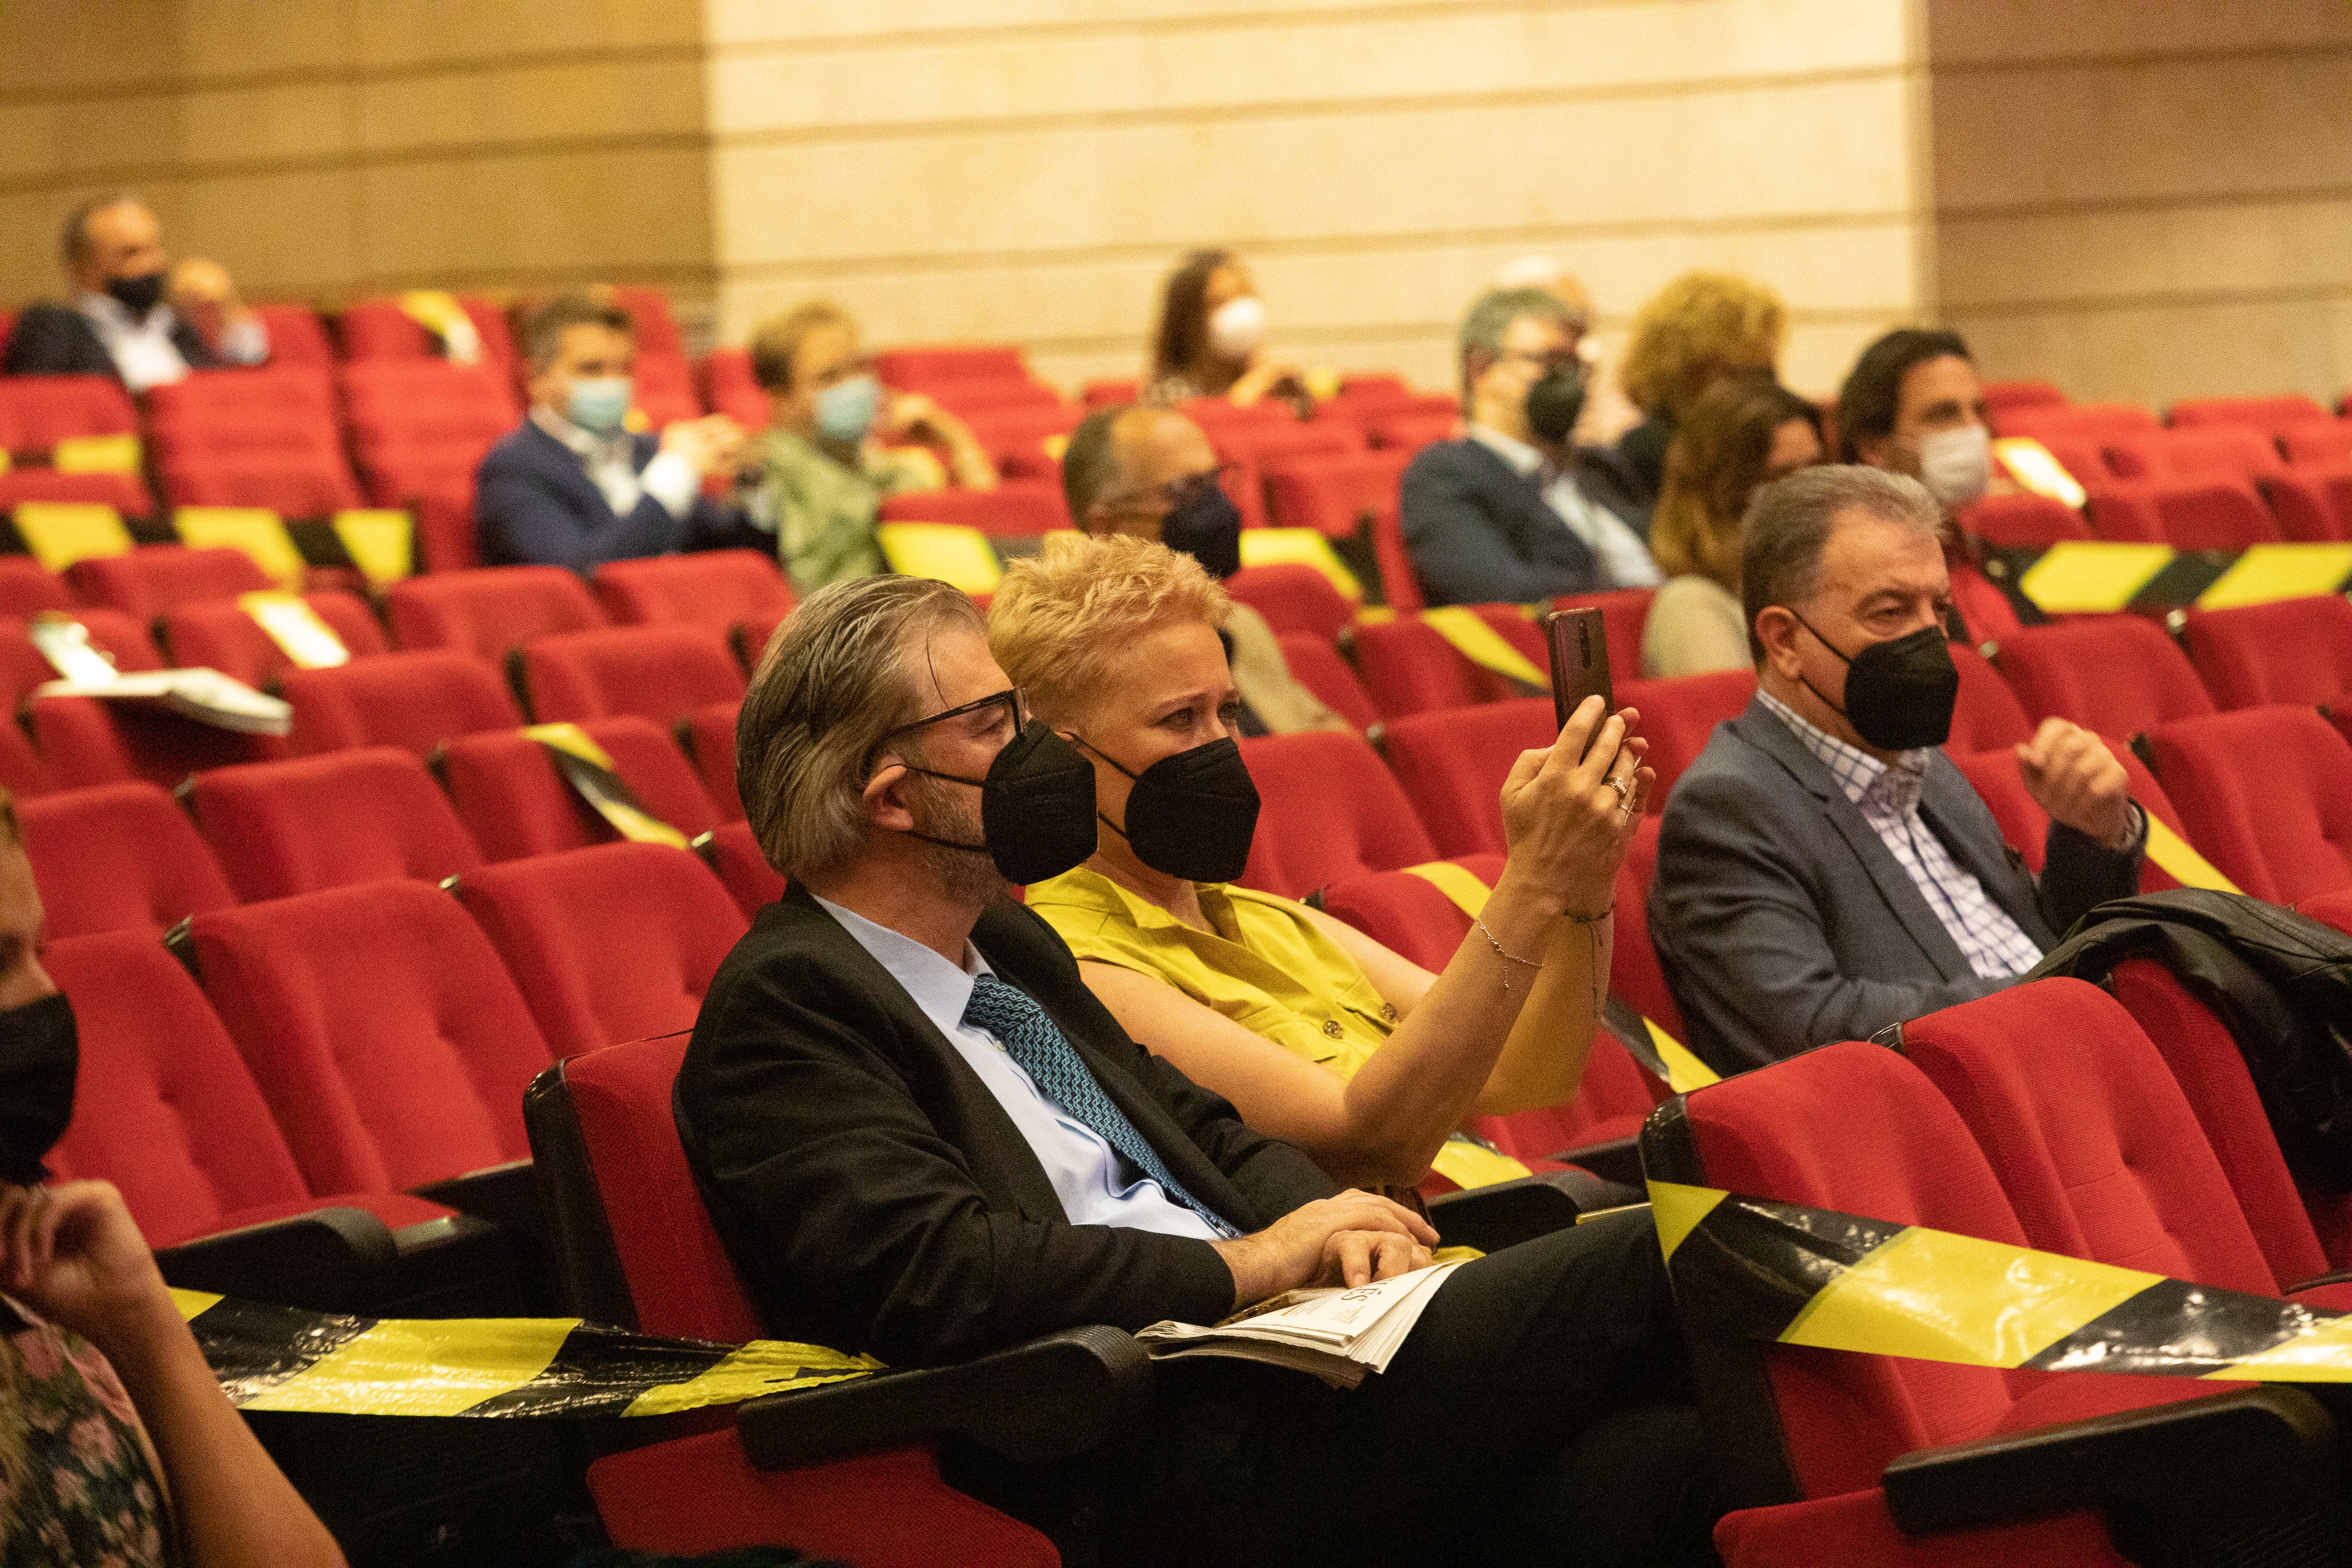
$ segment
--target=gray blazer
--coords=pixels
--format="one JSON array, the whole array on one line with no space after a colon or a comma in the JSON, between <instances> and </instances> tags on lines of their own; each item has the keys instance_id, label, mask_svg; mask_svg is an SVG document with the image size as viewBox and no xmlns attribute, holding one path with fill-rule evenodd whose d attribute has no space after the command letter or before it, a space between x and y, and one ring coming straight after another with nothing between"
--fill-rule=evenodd
<instances>
[{"instance_id":1,"label":"gray blazer","mask_svg":"<svg viewBox=\"0 0 2352 1568\"><path fill-rule=\"evenodd\" d=\"M1884 1027L2001 989L2009 981L1979 978L1914 883L1824 766L1759 700L1716 729L1705 751L1675 785L1664 812L1648 912L1651 936L1698 1055L1721 1072L1745 1071L1821 1043L1868 1037ZM1921 793L1920 816L1958 864L2045 951L2091 907L2137 892L2143 844L2111 852L2079 831L2053 823L2039 887L1965 779L1939 750L1932 754Z\"/></svg>"}]
</instances>

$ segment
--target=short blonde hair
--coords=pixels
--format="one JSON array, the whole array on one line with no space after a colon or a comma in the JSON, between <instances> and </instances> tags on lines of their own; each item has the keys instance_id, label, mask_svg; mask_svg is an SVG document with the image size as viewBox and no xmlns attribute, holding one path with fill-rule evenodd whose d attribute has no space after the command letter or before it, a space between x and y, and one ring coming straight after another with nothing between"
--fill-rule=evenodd
<instances>
[{"instance_id":1,"label":"short blonde hair","mask_svg":"<svg viewBox=\"0 0 2352 1568\"><path fill-rule=\"evenodd\" d=\"M1222 629L1232 605L1224 591L1192 557L1132 536L1048 535L1040 555L1013 562L992 600L987 622L992 653L1038 716L1060 724L1077 716L1140 635L1161 625L1194 622Z\"/></svg>"},{"instance_id":2,"label":"short blonde hair","mask_svg":"<svg viewBox=\"0 0 2352 1568\"><path fill-rule=\"evenodd\" d=\"M840 327L855 329L856 320L844 308L829 300L813 300L762 324L756 329L749 350L754 382L768 392L790 392L797 351L807 334L821 328Z\"/></svg>"},{"instance_id":3,"label":"short blonde hair","mask_svg":"<svg viewBox=\"0 0 2352 1568\"><path fill-rule=\"evenodd\" d=\"M1673 280L1643 305L1633 319L1632 341L1620 374L1626 395L1648 414L1663 413L1676 420L1717 380L1727 373L1771 369L1777 361L1785 326L1785 309L1780 298L1769 287L1735 275L1693 271Z\"/></svg>"}]
</instances>

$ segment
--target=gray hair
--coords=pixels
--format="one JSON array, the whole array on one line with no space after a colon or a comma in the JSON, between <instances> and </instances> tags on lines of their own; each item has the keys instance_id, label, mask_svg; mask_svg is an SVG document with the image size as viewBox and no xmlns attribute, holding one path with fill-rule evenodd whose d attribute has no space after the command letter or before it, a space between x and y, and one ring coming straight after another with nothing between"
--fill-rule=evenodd
<instances>
[{"instance_id":1,"label":"gray hair","mask_svg":"<svg viewBox=\"0 0 2352 1568\"><path fill-rule=\"evenodd\" d=\"M940 630L961 624L984 636L985 625L971 600L950 584L920 577L878 576L831 584L804 600L772 640L761 659L740 712L737 732L737 783L751 827L767 862L783 875L803 879L838 869L856 852L866 818L860 801L869 758L888 731L920 716L912 671L918 650Z\"/></svg>"},{"instance_id":2,"label":"gray hair","mask_svg":"<svg viewBox=\"0 0 2352 1568\"><path fill-rule=\"evenodd\" d=\"M1946 531L1941 508L1920 481L1889 471L1865 466L1824 465L1803 469L1762 488L1751 503L1744 519L1741 560L1742 605L1752 658L1760 665L1765 652L1754 628L1762 608L1794 605L1810 599L1819 587L1821 560L1839 513L1855 507L1878 519L1909 526L1940 542Z\"/></svg>"},{"instance_id":3,"label":"gray hair","mask_svg":"<svg viewBox=\"0 0 2352 1568\"><path fill-rule=\"evenodd\" d=\"M89 220L98 213L120 205L146 205L138 195L127 191L110 191L84 198L69 210L61 226L59 237L59 253L64 266L70 274L89 257L90 245L88 228Z\"/></svg>"},{"instance_id":4,"label":"gray hair","mask_svg":"<svg viewBox=\"0 0 2352 1568\"><path fill-rule=\"evenodd\" d=\"M1576 330L1575 313L1557 296L1540 287L1492 288L1476 298L1465 317L1458 333L1458 358L1465 410L1470 402L1471 363L1474 354L1486 354L1490 360L1500 352L1502 339L1515 321L1528 316L1559 324L1564 329Z\"/></svg>"},{"instance_id":5,"label":"gray hair","mask_svg":"<svg viewBox=\"0 0 2352 1568\"><path fill-rule=\"evenodd\" d=\"M531 312L523 324L523 347L528 365L532 371L543 371L552 363L562 350L562 333L570 328L580 326L602 327L635 337L635 319L625 308L614 302L581 294L557 296Z\"/></svg>"}]
</instances>

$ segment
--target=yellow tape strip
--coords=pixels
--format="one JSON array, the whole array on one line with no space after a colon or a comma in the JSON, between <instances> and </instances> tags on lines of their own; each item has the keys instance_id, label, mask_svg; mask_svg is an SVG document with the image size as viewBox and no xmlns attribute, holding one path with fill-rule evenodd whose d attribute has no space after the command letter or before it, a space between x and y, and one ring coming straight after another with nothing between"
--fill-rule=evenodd
<instances>
[{"instance_id":1,"label":"yellow tape strip","mask_svg":"<svg viewBox=\"0 0 2352 1568\"><path fill-rule=\"evenodd\" d=\"M300 591L308 567L277 512L263 507L186 507L174 509L173 525L181 540L191 548L231 548L247 552L271 580L291 592Z\"/></svg>"},{"instance_id":2,"label":"yellow tape strip","mask_svg":"<svg viewBox=\"0 0 2352 1568\"><path fill-rule=\"evenodd\" d=\"M2212 610L2335 593L2352 577L2352 542L2262 543L2248 548L2195 601L2199 609Z\"/></svg>"},{"instance_id":3,"label":"yellow tape strip","mask_svg":"<svg viewBox=\"0 0 2352 1568\"><path fill-rule=\"evenodd\" d=\"M882 523L877 529L877 543L892 572L943 580L974 597L992 593L1003 579L1003 570L986 536L974 527L919 522Z\"/></svg>"},{"instance_id":4,"label":"yellow tape strip","mask_svg":"<svg viewBox=\"0 0 2352 1568\"><path fill-rule=\"evenodd\" d=\"M113 506L99 503L42 502L24 501L13 507L14 523L36 559L49 571L62 571L79 559L128 554L133 547L132 538Z\"/></svg>"},{"instance_id":5,"label":"yellow tape strip","mask_svg":"<svg viewBox=\"0 0 2352 1568\"><path fill-rule=\"evenodd\" d=\"M1728 1195L1726 1191L1652 1179L1648 1184L1655 1228L1664 1256L1668 1261L1685 1239Z\"/></svg>"},{"instance_id":6,"label":"yellow tape strip","mask_svg":"<svg viewBox=\"0 0 2352 1568\"><path fill-rule=\"evenodd\" d=\"M692 1380L652 1388L634 1400L623 1414L630 1417L667 1414L715 1405L739 1403L773 1393L785 1386L804 1387L856 1377L885 1366L869 1355L851 1355L819 1346L788 1342L754 1341Z\"/></svg>"},{"instance_id":7,"label":"yellow tape strip","mask_svg":"<svg viewBox=\"0 0 2352 1568\"><path fill-rule=\"evenodd\" d=\"M1721 1077L1655 1022L1644 1017L1643 1020L1648 1031L1651 1042L1668 1070L1667 1080L1669 1088L1679 1094L1720 1082Z\"/></svg>"},{"instance_id":8,"label":"yellow tape strip","mask_svg":"<svg viewBox=\"0 0 2352 1568\"><path fill-rule=\"evenodd\" d=\"M1449 606L1423 611L1421 619L1439 633L1455 650L1478 666L1534 687L1549 689L1549 676L1505 640L1492 626L1466 607Z\"/></svg>"},{"instance_id":9,"label":"yellow tape strip","mask_svg":"<svg viewBox=\"0 0 2352 1568\"><path fill-rule=\"evenodd\" d=\"M2086 501L2086 491L2038 439L2011 437L1992 442L1992 454L2024 489L2056 499L2079 511Z\"/></svg>"},{"instance_id":10,"label":"yellow tape strip","mask_svg":"<svg viewBox=\"0 0 2352 1568\"><path fill-rule=\"evenodd\" d=\"M1240 537L1240 558L1244 568L1284 564L1305 564L1321 572L1345 599L1360 606L1365 595L1362 585L1332 549L1329 540L1318 530L1310 528L1265 528L1244 529Z\"/></svg>"},{"instance_id":11,"label":"yellow tape strip","mask_svg":"<svg viewBox=\"0 0 2352 1568\"><path fill-rule=\"evenodd\" d=\"M191 1321L226 1298L219 1294L172 1288L169 1292L184 1321Z\"/></svg>"},{"instance_id":12,"label":"yellow tape strip","mask_svg":"<svg viewBox=\"0 0 2352 1568\"><path fill-rule=\"evenodd\" d=\"M1448 1139L1433 1160L1431 1168L1466 1190L1532 1175L1530 1168L1517 1160L1465 1138Z\"/></svg>"},{"instance_id":13,"label":"yellow tape strip","mask_svg":"<svg viewBox=\"0 0 2352 1568\"><path fill-rule=\"evenodd\" d=\"M415 559L414 520L404 510L378 508L353 508L338 511L331 519L331 528L364 577L373 586L383 587L413 575Z\"/></svg>"},{"instance_id":14,"label":"yellow tape strip","mask_svg":"<svg viewBox=\"0 0 2352 1568\"><path fill-rule=\"evenodd\" d=\"M2236 894L2242 891L2188 843L2151 813L2147 817L2147 858L2186 887Z\"/></svg>"},{"instance_id":15,"label":"yellow tape strip","mask_svg":"<svg viewBox=\"0 0 2352 1568\"><path fill-rule=\"evenodd\" d=\"M384 1320L291 1377L251 1399L243 1408L377 1415L453 1416L530 1382L546 1371L580 1319L458 1319L451 1320Z\"/></svg>"},{"instance_id":16,"label":"yellow tape strip","mask_svg":"<svg viewBox=\"0 0 2352 1568\"><path fill-rule=\"evenodd\" d=\"M143 455L139 436L126 433L114 434L76 436L61 440L51 449L51 465L60 473L111 472L135 474L142 470Z\"/></svg>"},{"instance_id":17,"label":"yellow tape strip","mask_svg":"<svg viewBox=\"0 0 2352 1568\"><path fill-rule=\"evenodd\" d=\"M690 841L681 831L645 811L640 805L567 774L567 779L591 807L625 838L632 841L658 843L683 849L690 847ZM617 770L610 756L575 724L566 722L526 727L521 733L528 737L593 765L619 782Z\"/></svg>"},{"instance_id":18,"label":"yellow tape strip","mask_svg":"<svg viewBox=\"0 0 2352 1568\"><path fill-rule=\"evenodd\" d=\"M577 723L559 722L526 727L521 732L526 737L577 757L608 771L616 771L613 758Z\"/></svg>"},{"instance_id":19,"label":"yellow tape strip","mask_svg":"<svg viewBox=\"0 0 2352 1568\"><path fill-rule=\"evenodd\" d=\"M1452 862L1434 862L1402 868L1405 873L1423 879L1437 888L1461 911L1475 921L1481 915L1492 891L1477 876Z\"/></svg>"},{"instance_id":20,"label":"yellow tape strip","mask_svg":"<svg viewBox=\"0 0 2352 1568\"><path fill-rule=\"evenodd\" d=\"M236 603L298 667L307 669L336 667L350 662L351 653L336 633L300 596L280 591L254 591L238 595Z\"/></svg>"},{"instance_id":21,"label":"yellow tape strip","mask_svg":"<svg viewBox=\"0 0 2352 1568\"><path fill-rule=\"evenodd\" d=\"M2160 544L2068 540L2056 543L2021 575L2019 588L2032 603L2049 614L2121 612L2175 557L2171 547Z\"/></svg>"}]
</instances>

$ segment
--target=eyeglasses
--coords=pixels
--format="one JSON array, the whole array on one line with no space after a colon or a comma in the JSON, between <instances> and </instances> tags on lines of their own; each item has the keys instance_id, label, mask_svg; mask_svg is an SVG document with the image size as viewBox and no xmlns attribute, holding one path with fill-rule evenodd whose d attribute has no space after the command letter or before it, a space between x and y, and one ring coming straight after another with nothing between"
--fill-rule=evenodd
<instances>
[{"instance_id":1,"label":"eyeglasses","mask_svg":"<svg viewBox=\"0 0 2352 1568\"><path fill-rule=\"evenodd\" d=\"M1162 511L1170 511L1212 488L1222 487L1229 476L1237 471L1239 465L1222 462L1213 468L1104 498L1100 504L1113 507L1128 507L1148 503L1155 505Z\"/></svg>"},{"instance_id":2,"label":"eyeglasses","mask_svg":"<svg viewBox=\"0 0 2352 1568\"><path fill-rule=\"evenodd\" d=\"M1030 716L1025 699L1016 687L1007 689L892 728L880 737L867 758L866 771L871 771L874 758L895 737L950 720L981 713L1001 705L1012 719L1012 733L1017 736L1026 727Z\"/></svg>"},{"instance_id":3,"label":"eyeglasses","mask_svg":"<svg viewBox=\"0 0 2352 1568\"><path fill-rule=\"evenodd\" d=\"M1497 364L1517 361L1533 364L1545 375L1562 372L1581 376L1583 368L1582 361L1577 350L1570 347L1545 353L1538 353L1517 350L1499 351L1495 358Z\"/></svg>"}]
</instances>

